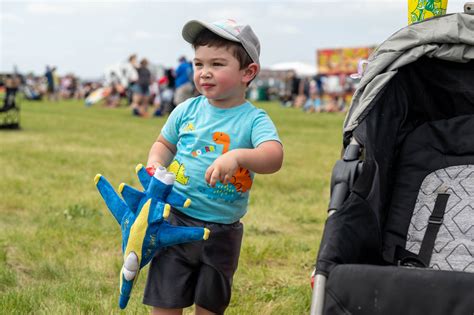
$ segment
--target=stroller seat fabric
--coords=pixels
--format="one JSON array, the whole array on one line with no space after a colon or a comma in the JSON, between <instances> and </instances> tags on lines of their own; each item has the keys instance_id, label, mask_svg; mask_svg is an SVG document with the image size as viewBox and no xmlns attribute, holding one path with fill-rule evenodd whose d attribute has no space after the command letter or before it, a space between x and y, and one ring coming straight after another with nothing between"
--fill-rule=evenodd
<instances>
[{"instance_id":1,"label":"stroller seat fabric","mask_svg":"<svg viewBox=\"0 0 474 315\"><path fill-rule=\"evenodd\" d=\"M442 270L474 272L474 116L467 115L454 118L424 123L407 136L399 153L398 168L391 205L385 229L384 258L389 262L416 262L420 265Z\"/></svg>"},{"instance_id":2,"label":"stroller seat fabric","mask_svg":"<svg viewBox=\"0 0 474 315\"><path fill-rule=\"evenodd\" d=\"M473 248L474 231L472 219L474 214L474 171L474 165L461 165L438 170L428 175L423 182L417 200L407 237L406 249L413 253L419 253L421 245L426 234L430 217L435 207L435 203L440 193L448 197L443 219L434 246L431 261L429 266L435 269L474 272L474 259L471 252Z\"/></svg>"}]
</instances>

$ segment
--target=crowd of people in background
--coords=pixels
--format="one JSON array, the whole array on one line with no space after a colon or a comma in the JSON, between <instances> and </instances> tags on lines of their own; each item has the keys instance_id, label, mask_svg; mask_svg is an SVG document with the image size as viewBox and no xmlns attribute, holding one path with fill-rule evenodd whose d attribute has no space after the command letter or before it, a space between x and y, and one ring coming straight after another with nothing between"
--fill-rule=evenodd
<instances>
[{"instance_id":1,"label":"crowd of people in background","mask_svg":"<svg viewBox=\"0 0 474 315\"><path fill-rule=\"evenodd\" d=\"M47 100L52 102L68 99L82 99L86 100L96 92L101 92L102 96L95 99L101 100L104 106L113 108L123 106L129 106L133 115L141 117L168 115L179 103L197 94L193 82L193 70L192 63L183 56L179 57L177 67L173 68L156 67L150 64L147 58L138 59L137 54L132 54L125 63L121 64L121 68L114 71L109 71L102 80L82 80L72 74L58 76L57 66L47 65L43 74L37 76L32 73L25 75L17 73L0 76L0 87L12 78L18 79L18 91L22 91L26 99L33 100ZM90 101L89 105L96 101Z\"/></svg>"},{"instance_id":2,"label":"crowd of people in background","mask_svg":"<svg viewBox=\"0 0 474 315\"><path fill-rule=\"evenodd\" d=\"M129 106L132 114L139 117L160 116L169 114L176 106L185 100L198 94L193 84L193 64L183 56L178 58L176 68L157 67L151 64L147 58L138 59L137 54L131 54L119 69L108 71L104 80L81 80L73 74L67 74L60 77L57 73L57 67L48 65L42 75L36 76L31 73L25 76L17 75L21 83L19 88L24 94L27 99L55 101L67 99L87 99L99 90L103 94L97 99L102 101L103 105L112 108ZM264 99L253 96L254 92L262 86L262 80L257 77L249 90L248 97L253 100L279 100L283 106L300 109L309 113L345 111L350 103L350 100L355 88L354 84L344 76L328 78L320 75L310 76L299 76L293 71L288 71L279 83L279 88L266 86ZM0 76L0 85L2 80Z\"/></svg>"},{"instance_id":3,"label":"crowd of people in background","mask_svg":"<svg viewBox=\"0 0 474 315\"><path fill-rule=\"evenodd\" d=\"M136 53L128 58L127 62L122 69L123 73L117 74L112 73L109 79L105 81L105 85L111 90L105 98L105 104L109 107L116 107L121 105L124 99L131 108L133 116L147 117L151 115L158 116L169 114L174 108L174 107L195 94L195 90L192 77L193 73L192 64L183 56L178 59L178 65L176 69L170 68L151 69L148 59L142 58L139 62Z\"/></svg>"},{"instance_id":4,"label":"crowd of people in background","mask_svg":"<svg viewBox=\"0 0 474 315\"><path fill-rule=\"evenodd\" d=\"M67 74L61 77L57 75L55 66L46 66L45 74L37 76L32 73L26 75L16 74L11 74L7 75L2 79L0 81L6 81L10 76L18 79L20 83L18 88L23 92L26 99L31 100L42 100L57 101L61 99L83 99L92 91L100 86L100 82L93 82L81 81L78 77L73 74Z\"/></svg>"},{"instance_id":5,"label":"crowd of people in background","mask_svg":"<svg viewBox=\"0 0 474 315\"><path fill-rule=\"evenodd\" d=\"M328 78L320 75L316 75L312 77L299 77L293 72L289 72L285 91L280 96L281 105L288 107L300 108L305 112L311 113L326 112L342 112L346 111L355 88L353 84L343 76L335 77L340 82L330 82L333 78Z\"/></svg>"}]
</instances>

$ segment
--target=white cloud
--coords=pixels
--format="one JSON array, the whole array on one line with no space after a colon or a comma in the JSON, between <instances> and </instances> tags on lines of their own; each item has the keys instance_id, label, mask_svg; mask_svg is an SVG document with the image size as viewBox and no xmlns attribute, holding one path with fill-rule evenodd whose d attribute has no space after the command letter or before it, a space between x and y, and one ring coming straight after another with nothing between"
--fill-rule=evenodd
<instances>
[{"instance_id":1,"label":"white cloud","mask_svg":"<svg viewBox=\"0 0 474 315\"><path fill-rule=\"evenodd\" d=\"M128 39L127 36L122 33L115 33L110 39L111 42L114 43L120 44L124 44L128 43Z\"/></svg>"},{"instance_id":2,"label":"white cloud","mask_svg":"<svg viewBox=\"0 0 474 315\"><path fill-rule=\"evenodd\" d=\"M316 10L308 9L308 7L299 5L297 6L291 7L287 5L283 4L275 5L269 7L268 13L269 17L278 20L282 19L287 20L305 20L312 19L316 17L321 13ZM300 4L301 2L297 3Z\"/></svg>"},{"instance_id":3,"label":"white cloud","mask_svg":"<svg viewBox=\"0 0 474 315\"><path fill-rule=\"evenodd\" d=\"M293 35L302 34L303 32L297 27L293 25L283 24L277 24L275 27L275 34L281 33L282 34Z\"/></svg>"},{"instance_id":4,"label":"white cloud","mask_svg":"<svg viewBox=\"0 0 474 315\"><path fill-rule=\"evenodd\" d=\"M237 21L248 21L249 14L250 13L245 10L240 8L230 9L226 9L223 8L219 9L212 9L208 11L209 22L210 21L216 21L225 19L230 18L234 19Z\"/></svg>"},{"instance_id":5,"label":"white cloud","mask_svg":"<svg viewBox=\"0 0 474 315\"><path fill-rule=\"evenodd\" d=\"M162 33L156 34L158 33L152 33L148 31L140 30L135 30L130 36L130 38L137 40L142 40L161 39L159 40L175 38L176 36L173 34ZM116 41L119 42L127 39L127 37L125 36L116 36Z\"/></svg>"},{"instance_id":6,"label":"white cloud","mask_svg":"<svg viewBox=\"0 0 474 315\"><path fill-rule=\"evenodd\" d=\"M17 15L10 13L0 13L0 23L12 23L23 24L25 23L25 19Z\"/></svg>"},{"instance_id":7,"label":"white cloud","mask_svg":"<svg viewBox=\"0 0 474 315\"><path fill-rule=\"evenodd\" d=\"M132 35L132 36L134 39L143 40L152 39L154 36L149 32L141 30L136 30Z\"/></svg>"},{"instance_id":8,"label":"white cloud","mask_svg":"<svg viewBox=\"0 0 474 315\"><path fill-rule=\"evenodd\" d=\"M58 14L72 14L74 11L71 4L63 3L55 3L35 2L33 3L28 3L27 7L26 8L28 12L35 14L51 15Z\"/></svg>"}]
</instances>

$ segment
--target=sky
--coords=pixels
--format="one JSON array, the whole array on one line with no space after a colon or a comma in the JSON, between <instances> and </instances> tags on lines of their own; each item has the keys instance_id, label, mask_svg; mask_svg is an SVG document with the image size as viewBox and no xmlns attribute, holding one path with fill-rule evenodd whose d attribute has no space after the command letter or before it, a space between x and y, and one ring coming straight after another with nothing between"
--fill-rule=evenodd
<instances>
[{"instance_id":1,"label":"sky","mask_svg":"<svg viewBox=\"0 0 474 315\"><path fill-rule=\"evenodd\" d=\"M370 46L378 45L399 29L407 25L407 0L327 0L269 1L265 0L215 1L195 0L177 1L94 1L86 0L14 1L0 0L0 72L12 72L15 65L20 73L44 74L46 65L56 65L60 75L72 72L83 78L96 78L102 75L106 67L126 60L130 54L136 53L140 59L145 57L153 63L171 67L176 66L178 57L184 55L192 59L194 50L181 38L181 29L188 20L196 19L210 22L230 18L244 24L250 24L260 40L262 46L260 60L263 68L282 62L298 61L316 65L316 49ZM459 0L449 0L447 13L462 12L465 1Z\"/></svg>"}]
</instances>

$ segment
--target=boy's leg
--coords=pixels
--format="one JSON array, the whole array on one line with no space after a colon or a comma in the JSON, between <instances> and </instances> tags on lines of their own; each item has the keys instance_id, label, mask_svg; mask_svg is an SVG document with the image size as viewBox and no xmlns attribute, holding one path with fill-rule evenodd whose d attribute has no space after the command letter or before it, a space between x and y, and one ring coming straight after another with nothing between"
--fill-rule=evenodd
<instances>
[{"instance_id":1,"label":"boy's leg","mask_svg":"<svg viewBox=\"0 0 474 315\"><path fill-rule=\"evenodd\" d=\"M239 222L232 224L221 224L209 223L205 225L211 232L212 236L207 241L202 243L203 249L201 256L201 264L197 281L194 299L195 304L204 310L212 313L195 313L198 314L223 314L225 310L228 306L231 298L231 291L234 274L237 268L243 232L243 225Z\"/></svg>"},{"instance_id":2,"label":"boy's leg","mask_svg":"<svg viewBox=\"0 0 474 315\"><path fill-rule=\"evenodd\" d=\"M213 312L212 312L208 310L197 305L195 305L195 315L213 315L218 314Z\"/></svg>"},{"instance_id":3,"label":"boy's leg","mask_svg":"<svg viewBox=\"0 0 474 315\"><path fill-rule=\"evenodd\" d=\"M151 313L153 315L182 315L183 311L183 309L166 309L157 307L153 307ZM214 315L217 313L214 313L203 308L197 305L195 305L195 315Z\"/></svg>"},{"instance_id":4,"label":"boy's leg","mask_svg":"<svg viewBox=\"0 0 474 315\"><path fill-rule=\"evenodd\" d=\"M182 309L166 309L157 307L153 307L151 313L153 315L181 315L183 311Z\"/></svg>"}]
</instances>

